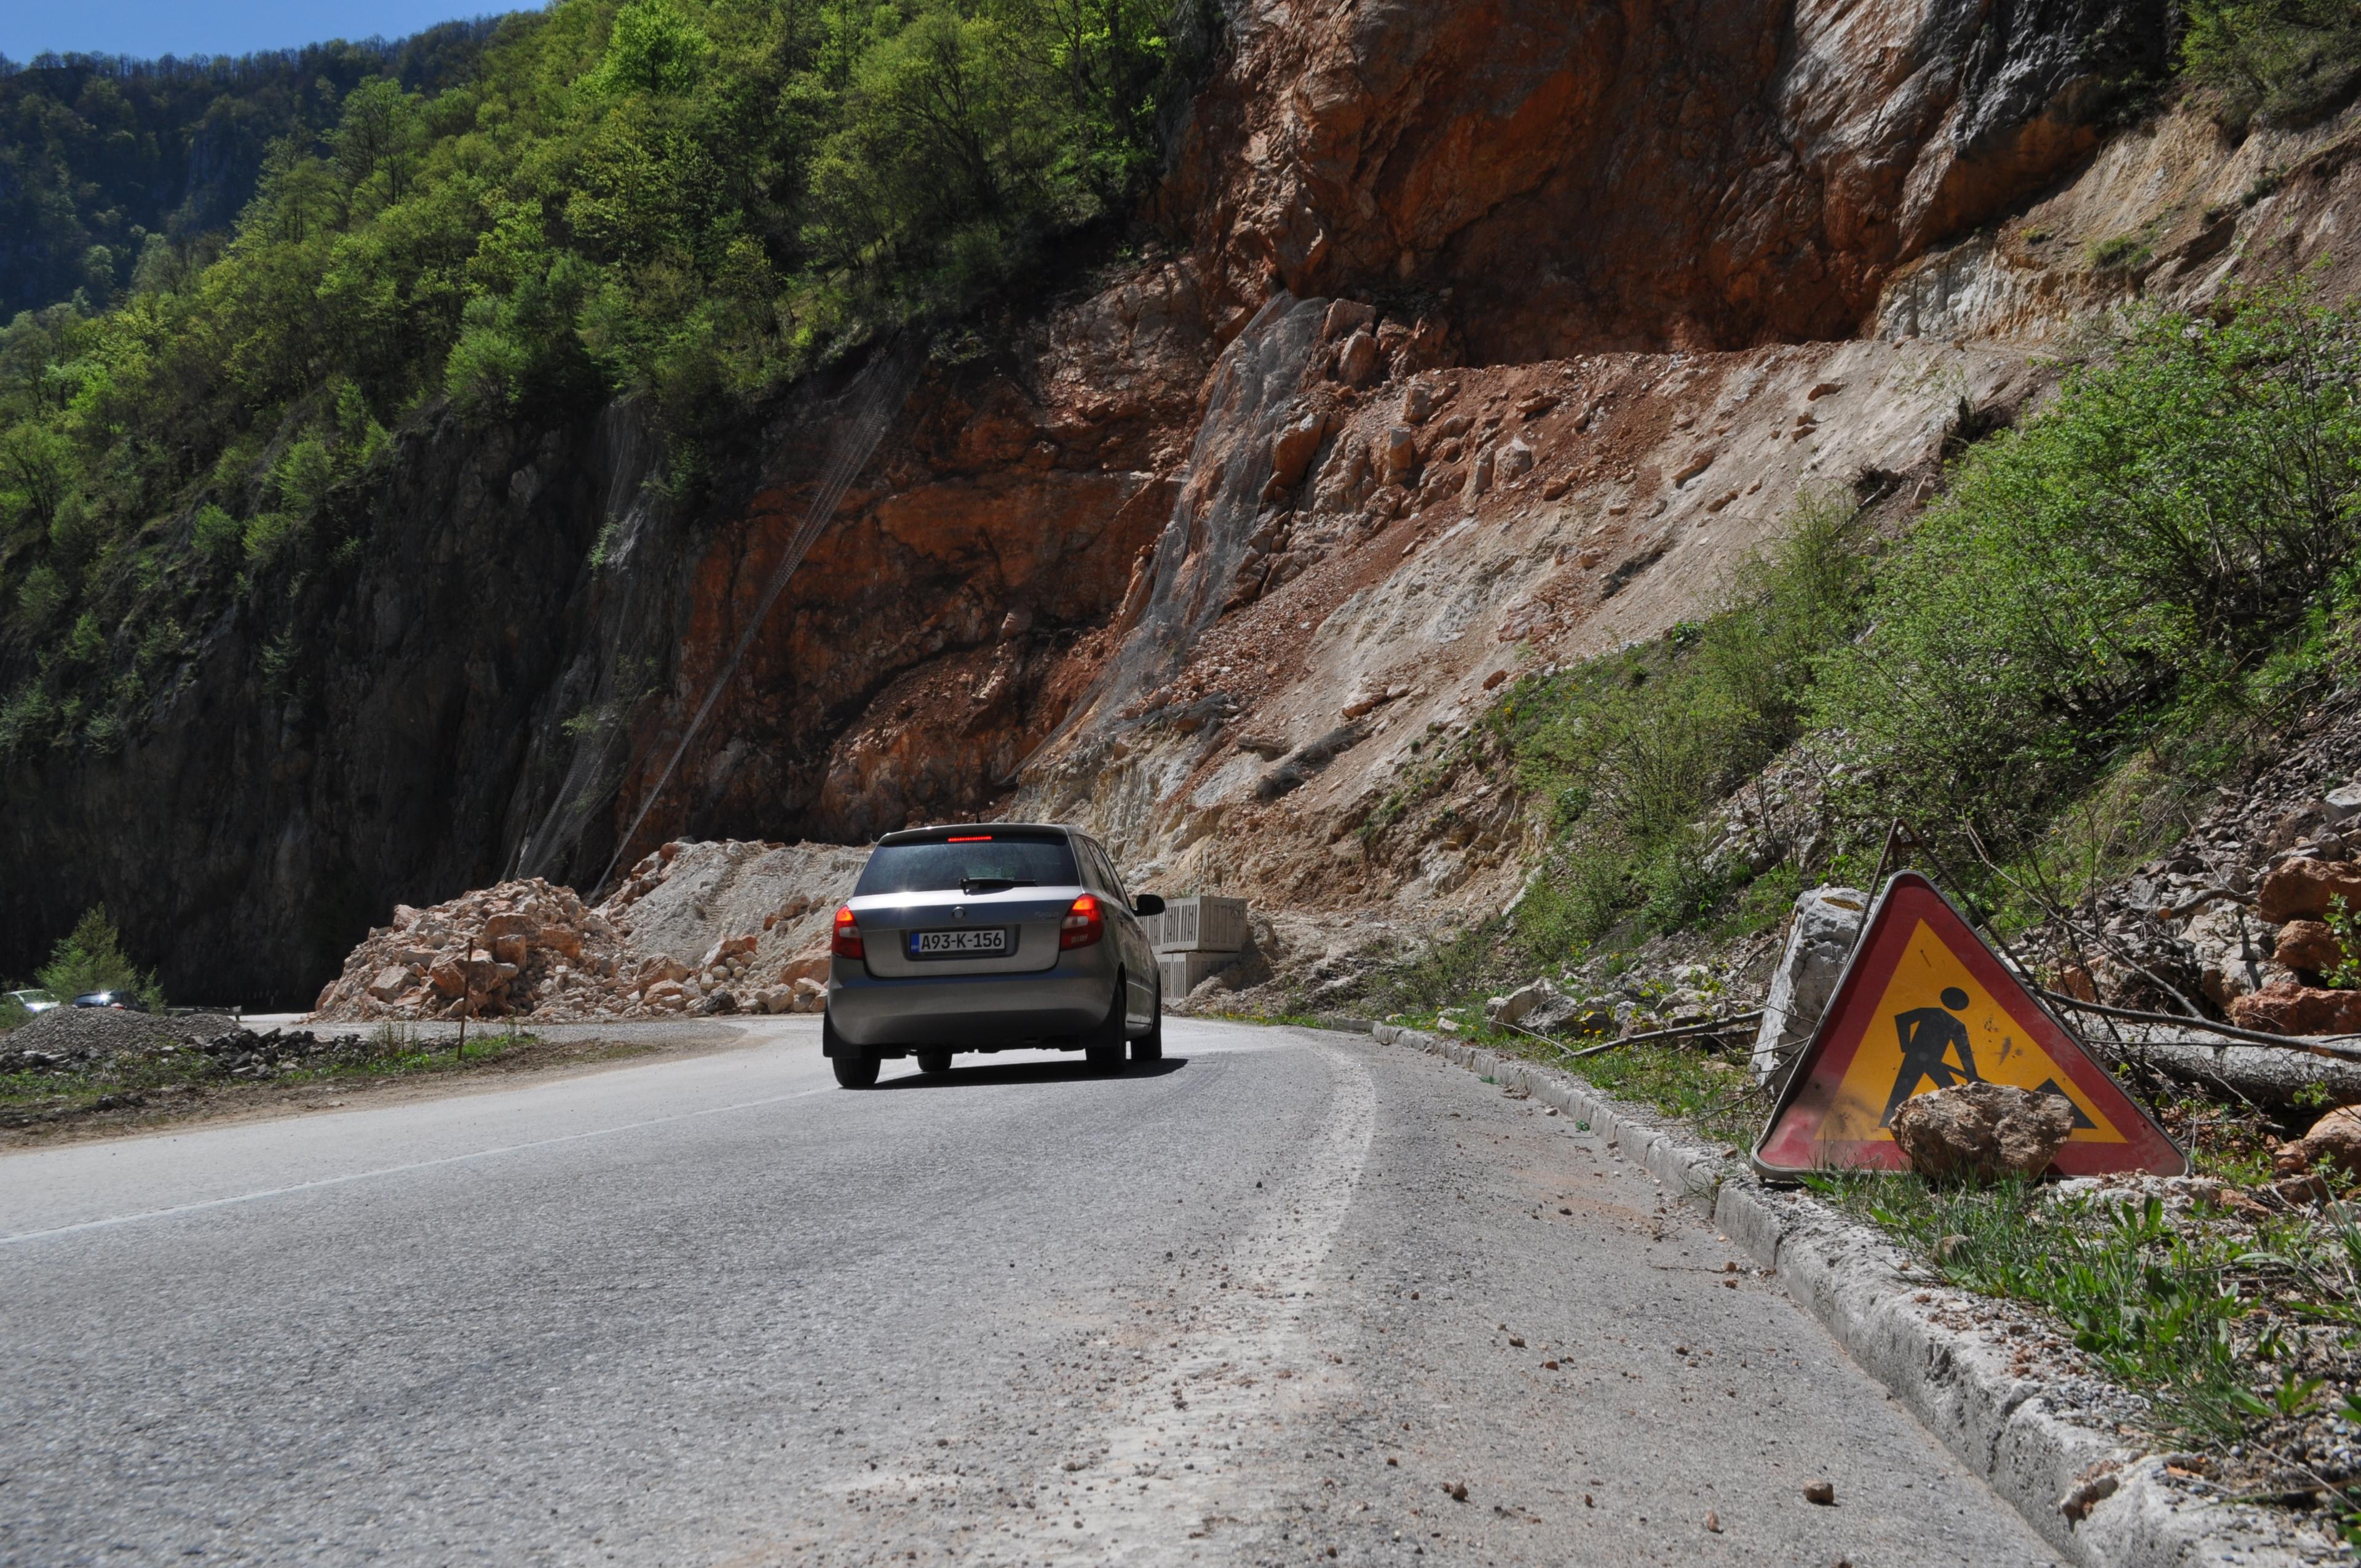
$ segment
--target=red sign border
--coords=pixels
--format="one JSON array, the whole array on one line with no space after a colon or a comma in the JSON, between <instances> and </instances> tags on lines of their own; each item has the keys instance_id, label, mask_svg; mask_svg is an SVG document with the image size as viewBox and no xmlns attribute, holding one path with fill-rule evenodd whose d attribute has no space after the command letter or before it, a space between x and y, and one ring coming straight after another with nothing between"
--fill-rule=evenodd
<instances>
[{"instance_id":1,"label":"red sign border","mask_svg":"<svg viewBox=\"0 0 2361 1568\"><path fill-rule=\"evenodd\" d=\"M2005 967L1936 886L1918 872L1903 871L1891 877L1875 902L1817 1027L1791 1070L1751 1157L1754 1171L1768 1179L1789 1180L1821 1170L1843 1168L1895 1171L1907 1168L1898 1147L1888 1141L1866 1140L1823 1147L1822 1162L1806 1167L1771 1163L1764 1157L1779 1135L1801 1131L1807 1145L1817 1116L1791 1129L1783 1125L1804 1090L1823 1068L1832 1067L1839 1081L1866 1036L1871 1012L1899 964L1918 923L1924 921L1984 989L2075 1083L2127 1134L2125 1146L2069 1143L2059 1149L2053 1165L2068 1177L2132 1170L2167 1176L2187 1174L2188 1159L2174 1141L2081 1047L2051 1012ZM1866 992L1870 1008L1854 1006ZM1829 1163L1830 1153L1847 1163Z\"/></svg>"}]
</instances>

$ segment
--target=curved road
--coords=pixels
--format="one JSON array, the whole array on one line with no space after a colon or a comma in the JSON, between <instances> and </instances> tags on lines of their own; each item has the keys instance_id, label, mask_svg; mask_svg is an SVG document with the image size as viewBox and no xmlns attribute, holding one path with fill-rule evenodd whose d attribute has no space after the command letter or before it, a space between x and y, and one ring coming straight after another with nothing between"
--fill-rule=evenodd
<instances>
[{"instance_id":1,"label":"curved road","mask_svg":"<svg viewBox=\"0 0 2361 1568\"><path fill-rule=\"evenodd\" d=\"M0 1562L753 1564L1301 1563L2035 1564L2052 1553L1767 1282L1723 1271L1739 1255L1586 1135L1429 1057L1339 1035L1168 1020L1168 1060L1101 1080L1071 1058L967 1058L939 1083L903 1071L869 1093L834 1090L810 1019L765 1021L739 1049L483 1092L9 1155L0 1171ZM1811 1476L1834 1480L1837 1507L1802 1500Z\"/></svg>"}]
</instances>

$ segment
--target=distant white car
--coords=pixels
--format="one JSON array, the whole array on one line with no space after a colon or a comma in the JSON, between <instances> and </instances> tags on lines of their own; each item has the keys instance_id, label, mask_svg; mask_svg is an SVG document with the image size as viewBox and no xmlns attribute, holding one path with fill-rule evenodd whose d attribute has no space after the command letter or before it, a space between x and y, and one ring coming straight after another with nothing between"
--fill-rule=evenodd
<instances>
[{"instance_id":1,"label":"distant white car","mask_svg":"<svg viewBox=\"0 0 2361 1568\"><path fill-rule=\"evenodd\" d=\"M8 999L21 1005L29 1013L38 1014L60 1006L60 1000L44 990L28 989L6 992Z\"/></svg>"}]
</instances>

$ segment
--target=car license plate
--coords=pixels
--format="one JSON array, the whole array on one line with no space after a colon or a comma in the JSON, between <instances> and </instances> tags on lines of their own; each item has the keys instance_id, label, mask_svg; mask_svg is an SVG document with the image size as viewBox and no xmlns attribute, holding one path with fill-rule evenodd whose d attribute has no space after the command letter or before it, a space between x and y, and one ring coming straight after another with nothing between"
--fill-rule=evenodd
<instances>
[{"instance_id":1,"label":"car license plate","mask_svg":"<svg viewBox=\"0 0 2361 1568\"><path fill-rule=\"evenodd\" d=\"M969 958L1004 955L1008 949L1008 931L1005 928L916 931L909 935L909 950L911 958Z\"/></svg>"}]
</instances>

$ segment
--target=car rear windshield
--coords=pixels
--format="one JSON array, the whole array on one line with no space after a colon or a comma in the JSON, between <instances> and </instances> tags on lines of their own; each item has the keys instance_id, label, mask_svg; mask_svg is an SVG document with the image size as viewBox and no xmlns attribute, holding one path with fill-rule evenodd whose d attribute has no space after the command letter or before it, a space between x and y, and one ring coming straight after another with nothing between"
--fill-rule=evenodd
<instances>
[{"instance_id":1,"label":"car rear windshield","mask_svg":"<svg viewBox=\"0 0 2361 1568\"><path fill-rule=\"evenodd\" d=\"M996 835L972 841L939 841L883 845L873 851L854 892L859 895L995 889L1011 886L1068 886L1079 883L1072 852L1064 838L1023 838Z\"/></svg>"}]
</instances>

